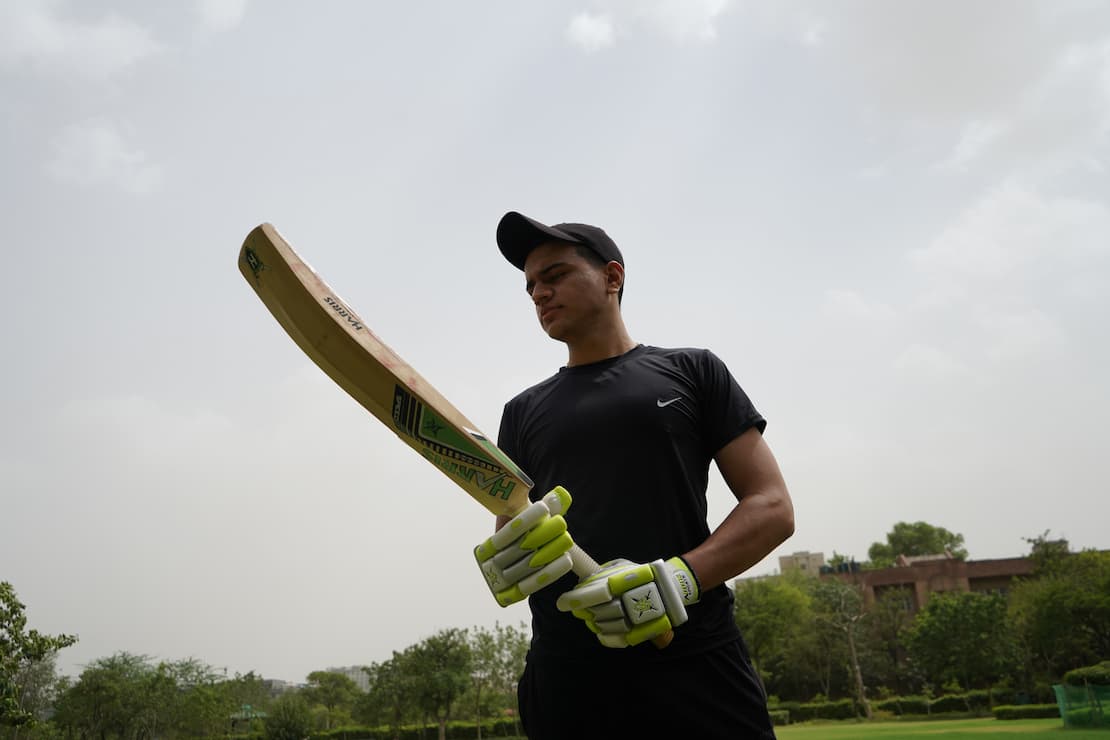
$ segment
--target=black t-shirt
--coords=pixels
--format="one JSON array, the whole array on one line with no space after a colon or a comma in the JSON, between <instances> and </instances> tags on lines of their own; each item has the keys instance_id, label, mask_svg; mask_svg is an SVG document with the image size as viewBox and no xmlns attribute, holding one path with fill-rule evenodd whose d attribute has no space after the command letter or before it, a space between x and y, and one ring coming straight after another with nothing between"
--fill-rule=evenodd
<instances>
[{"instance_id":1,"label":"black t-shirt","mask_svg":"<svg viewBox=\"0 0 1110 740\"><path fill-rule=\"evenodd\" d=\"M710 465L716 452L751 427L764 430L766 423L721 360L707 349L667 349L640 345L623 355L588 365L565 368L506 403L497 443L536 483L529 496L536 501L557 484L566 487L573 499L566 518L574 540L599 562L622 557L639 563L684 554L708 538L706 491ZM533 652L573 660L618 655L656 661L709 649L739 635L732 616L732 593L723 585L702 594L700 602L688 608L690 621L676 630L673 645L661 652L646 644L623 650L605 649L579 619L556 609L557 596L576 585L577 577L570 573L559 582L532 594Z\"/></svg>"}]
</instances>

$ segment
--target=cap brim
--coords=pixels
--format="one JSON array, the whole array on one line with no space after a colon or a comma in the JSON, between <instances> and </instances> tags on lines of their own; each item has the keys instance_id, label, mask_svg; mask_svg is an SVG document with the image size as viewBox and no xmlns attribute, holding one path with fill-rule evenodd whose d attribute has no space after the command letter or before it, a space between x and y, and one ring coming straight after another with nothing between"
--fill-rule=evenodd
<instances>
[{"instance_id":1,"label":"cap brim","mask_svg":"<svg viewBox=\"0 0 1110 740\"><path fill-rule=\"evenodd\" d=\"M503 216L497 227L496 238L500 251L507 260L519 269L523 271L528 254L534 249L542 244L553 241L577 244L585 244L581 239L571 234L541 223L512 210Z\"/></svg>"}]
</instances>

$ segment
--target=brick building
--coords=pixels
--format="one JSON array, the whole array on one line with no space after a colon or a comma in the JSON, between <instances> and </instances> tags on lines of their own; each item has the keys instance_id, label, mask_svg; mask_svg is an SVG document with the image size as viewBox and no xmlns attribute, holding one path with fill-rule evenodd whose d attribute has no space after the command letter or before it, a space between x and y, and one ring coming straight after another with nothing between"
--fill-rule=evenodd
<instances>
[{"instance_id":1,"label":"brick building","mask_svg":"<svg viewBox=\"0 0 1110 740\"><path fill-rule=\"evenodd\" d=\"M915 612L926 604L930 594L946 592L993 592L1006 593L1015 579L1032 575L1034 562L1026 557L961 561L948 554L907 558L901 555L895 566L881 569L844 572L822 572L821 578L832 578L861 586L867 603L871 604L880 596L898 594L904 599L908 610Z\"/></svg>"}]
</instances>

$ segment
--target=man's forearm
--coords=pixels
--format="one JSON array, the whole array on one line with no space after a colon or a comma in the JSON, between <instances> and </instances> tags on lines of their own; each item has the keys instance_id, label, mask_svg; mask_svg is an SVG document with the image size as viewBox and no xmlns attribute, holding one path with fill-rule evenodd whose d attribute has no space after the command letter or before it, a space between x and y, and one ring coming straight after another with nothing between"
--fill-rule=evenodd
<instances>
[{"instance_id":1,"label":"man's forearm","mask_svg":"<svg viewBox=\"0 0 1110 740\"><path fill-rule=\"evenodd\" d=\"M793 508L785 488L748 495L738 503L715 531L699 546L683 556L699 580L703 591L724 583L754 566L794 533Z\"/></svg>"}]
</instances>

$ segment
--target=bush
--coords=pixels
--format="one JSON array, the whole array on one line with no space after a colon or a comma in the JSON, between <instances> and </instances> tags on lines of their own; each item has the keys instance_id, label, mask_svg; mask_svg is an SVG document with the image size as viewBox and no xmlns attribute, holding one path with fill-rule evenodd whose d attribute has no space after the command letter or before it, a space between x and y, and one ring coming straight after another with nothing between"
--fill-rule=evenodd
<instances>
[{"instance_id":1,"label":"bush","mask_svg":"<svg viewBox=\"0 0 1110 740\"><path fill-rule=\"evenodd\" d=\"M817 719L852 719L858 716L852 699L843 699L843 700L800 704L791 715L792 721L799 722Z\"/></svg>"},{"instance_id":2,"label":"bush","mask_svg":"<svg viewBox=\"0 0 1110 740\"><path fill-rule=\"evenodd\" d=\"M1016 692L1011 688L1003 688L992 688L989 693L990 699L990 704L995 705L1010 705L1019 703L1016 699Z\"/></svg>"},{"instance_id":3,"label":"bush","mask_svg":"<svg viewBox=\"0 0 1110 740\"><path fill-rule=\"evenodd\" d=\"M927 698L920 696L909 696L907 697L894 697L876 702L872 704L874 709L890 712L897 716L910 715L924 715L930 712L930 704Z\"/></svg>"},{"instance_id":4,"label":"bush","mask_svg":"<svg viewBox=\"0 0 1110 740\"><path fill-rule=\"evenodd\" d=\"M790 712L787 710L778 709L780 710L770 710L769 712L771 721L774 726L780 726L790 724Z\"/></svg>"},{"instance_id":5,"label":"bush","mask_svg":"<svg viewBox=\"0 0 1110 740\"><path fill-rule=\"evenodd\" d=\"M308 740L391 740L395 737L405 740L426 740L427 737L438 737L438 726L405 725L396 734L388 727L347 726L324 731L318 731L308 735ZM515 736L517 729L512 718L493 718L482 721L482 738L493 738ZM471 740L477 738L477 725L470 721L453 721L447 723L447 736L453 740Z\"/></svg>"},{"instance_id":6,"label":"bush","mask_svg":"<svg viewBox=\"0 0 1110 740\"><path fill-rule=\"evenodd\" d=\"M1095 708L1087 708L1071 710L1067 712L1067 718L1065 724L1070 727L1097 727L1110 726L1110 718L1104 713Z\"/></svg>"},{"instance_id":7,"label":"bush","mask_svg":"<svg viewBox=\"0 0 1110 740\"><path fill-rule=\"evenodd\" d=\"M1028 704L1015 706L1011 705L994 707L993 712L996 719L1000 720L1060 718L1059 707L1055 704Z\"/></svg>"},{"instance_id":8,"label":"bush","mask_svg":"<svg viewBox=\"0 0 1110 740\"><path fill-rule=\"evenodd\" d=\"M947 695L939 697L931 702L929 709L930 713L944 713L969 712L970 708L965 695Z\"/></svg>"},{"instance_id":9,"label":"bush","mask_svg":"<svg viewBox=\"0 0 1110 740\"><path fill-rule=\"evenodd\" d=\"M1110 685L1110 661L1103 661L1098 664L1075 669L1064 674L1063 681L1064 685L1083 686L1088 684L1101 685Z\"/></svg>"}]
</instances>

